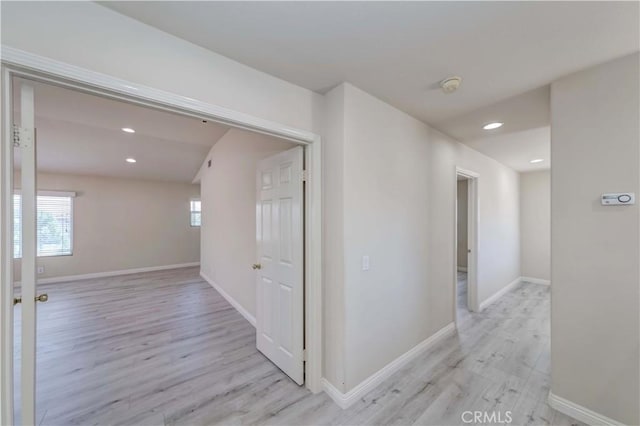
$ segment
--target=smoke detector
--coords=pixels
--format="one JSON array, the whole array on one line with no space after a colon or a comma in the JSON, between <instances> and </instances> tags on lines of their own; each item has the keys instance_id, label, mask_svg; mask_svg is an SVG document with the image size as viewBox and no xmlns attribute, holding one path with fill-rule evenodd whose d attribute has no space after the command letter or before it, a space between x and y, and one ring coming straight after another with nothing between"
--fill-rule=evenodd
<instances>
[{"instance_id":1,"label":"smoke detector","mask_svg":"<svg viewBox=\"0 0 640 426\"><path fill-rule=\"evenodd\" d=\"M440 86L442 90L445 94L449 94L454 92L458 89L461 84L462 80L462 78L458 76L454 76L445 79L440 82Z\"/></svg>"}]
</instances>

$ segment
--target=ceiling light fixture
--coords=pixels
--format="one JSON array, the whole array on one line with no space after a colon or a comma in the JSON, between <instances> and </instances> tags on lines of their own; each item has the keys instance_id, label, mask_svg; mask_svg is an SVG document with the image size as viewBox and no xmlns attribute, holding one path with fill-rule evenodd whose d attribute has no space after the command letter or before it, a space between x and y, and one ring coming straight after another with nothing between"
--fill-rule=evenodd
<instances>
[{"instance_id":1,"label":"ceiling light fixture","mask_svg":"<svg viewBox=\"0 0 640 426\"><path fill-rule=\"evenodd\" d=\"M532 159L534 160L530 160L531 165L532 164L539 163L544 161L544 159Z\"/></svg>"},{"instance_id":2,"label":"ceiling light fixture","mask_svg":"<svg viewBox=\"0 0 640 426\"><path fill-rule=\"evenodd\" d=\"M121 129L123 131L127 133L135 133L135 130L131 128L125 127Z\"/></svg>"},{"instance_id":3,"label":"ceiling light fixture","mask_svg":"<svg viewBox=\"0 0 640 426\"><path fill-rule=\"evenodd\" d=\"M490 122L492 123L485 124L483 127L484 130L491 130L496 129L502 127L504 123L500 122Z\"/></svg>"},{"instance_id":4,"label":"ceiling light fixture","mask_svg":"<svg viewBox=\"0 0 640 426\"><path fill-rule=\"evenodd\" d=\"M454 92L460 87L462 80L462 78L458 76L453 76L443 80L440 82L440 86L442 90L445 94L450 94Z\"/></svg>"},{"instance_id":5,"label":"ceiling light fixture","mask_svg":"<svg viewBox=\"0 0 640 426\"><path fill-rule=\"evenodd\" d=\"M137 161L136 159L132 158L126 158L126 162L131 163L136 163Z\"/></svg>"}]
</instances>

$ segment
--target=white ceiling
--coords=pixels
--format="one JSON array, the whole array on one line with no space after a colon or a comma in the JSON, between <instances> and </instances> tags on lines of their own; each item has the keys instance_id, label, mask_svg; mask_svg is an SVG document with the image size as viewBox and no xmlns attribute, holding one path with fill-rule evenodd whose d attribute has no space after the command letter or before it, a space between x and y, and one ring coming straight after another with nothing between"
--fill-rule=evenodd
<instances>
[{"instance_id":1,"label":"white ceiling","mask_svg":"<svg viewBox=\"0 0 640 426\"><path fill-rule=\"evenodd\" d=\"M462 142L466 142L484 137L516 132L541 127L548 126L550 121L550 89L548 85L474 110L433 124L437 128ZM505 123L501 128L488 131L483 129L484 125L491 122L500 122Z\"/></svg>"},{"instance_id":2,"label":"white ceiling","mask_svg":"<svg viewBox=\"0 0 640 426\"><path fill-rule=\"evenodd\" d=\"M177 2L173 1L109 2L100 3L107 7L245 64L320 93L342 82L347 81L428 123L434 124L527 91L546 85L561 76L639 50L639 2L289 2ZM439 80L452 75L461 75L464 80L458 92L447 96L437 89Z\"/></svg>"},{"instance_id":3,"label":"white ceiling","mask_svg":"<svg viewBox=\"0 0 640 426\"><path fill-rule=\"evenodd\" d=\"M518 171L523 172L550 168L550 89L548 85L475 110L434 124L439 129L471 147L485 154ZM501 127L493 130L484 130L482 126L491 122L501 122L505 124ZM530 160L540 158L545 159L542 163L531 164Z\"/></svg>"},{"instance_id":4,"label":"white ceiling","mask_svg":"<svg viewBox=\"0 0 640 426\"><path fill-rule=\"evenodd\" d=\"M38 141L37 158L39 171L46 172L104 176L182 182L191 182L212 146L225 134L229 127L211 122L204 124L202 120L135 105L50 85L30 82L35 88L35 106ZM122 127L130 127L137 131L133 134L122 132ZM131 156L138 161L132 165L124 160ZM15 162L18 167L20 159L18 155ZM14 99L18 99L16 83L16 95Z\"/></svg>"},{"instance_id":5,"label":"white ceiling","mask_svg":"<svg viewBox=\"0 0 640 426\"><path fill-rule=\"evenodd\" d=\"M322 94L341 82L347 81L507 165L521 172L549 167L550 140L549 131L549 83L562 76L640 50L639 2L267 2L194 2L156 1L134 2L100 2L116 11L245 64ZM439 80L452 75L463 76L461 89L446 96L438 88ZM481 129L489 121L505 122L503 128L490 132ZM528 160L544 157L545 162L533 165Z\"/></svg>"},{"instance_id":6,"label":"white ceiling","mask_svg":"<svg viewBox=\"0 0 640 426\"><path fill-rule=\"evenodd\" d=\"M493 158L519 172L523 172L546 169L550 168L550 126L543 127L509 133L505 133L472 140L465 142L468 146ZM543 162L534 164L529 163L534 159L543 159Z\"/></svg>"}]
</instances>

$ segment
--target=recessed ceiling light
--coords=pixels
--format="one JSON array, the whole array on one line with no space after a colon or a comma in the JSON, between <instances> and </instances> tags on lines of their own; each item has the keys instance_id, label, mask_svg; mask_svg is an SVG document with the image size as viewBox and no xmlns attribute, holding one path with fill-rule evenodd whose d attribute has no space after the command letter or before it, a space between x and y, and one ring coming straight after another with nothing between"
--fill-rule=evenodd
<instances>
[{"instance_id":1,"label":"recessed ceiling light","mask_svg":"<svg viewBox=\"0 0 640 426\"><path fill-rule=\"evenodd\" d=\"M485 125L483 127L484 130L491 130L496 129L502 126L503 126L504 123L500 122L493 122Z\"/></svg>"},{"instance_id":2,"label":"recessed ceiling light","mask_svg":"<svg viewBox=\"0 0 640 426\"><path fill-rule=\"evenodd\" d=\"M531 162L529 163L536 164L534 163L539 163L544 161L544 159L534 159L529 161Z\"/></svg>"},{"instance_id":3,"label":"recessed ceiling light","mask_svg":"<svg viewBox=\"0 0 640 426\"><path fill-rule=\"evenodd\" d=\"M137 161L136 159L132 158L128 158L127 157L126 162L131 163L136 163Z\"/></svg>"},{"instance_id":4,"label":"recessed ceiling light","mask_svg":"<svg viewBox=\"0 0 640 426\"><path fill-rule=\"evenodd\" d=\"M122 132L123 131L127 133L135 133L135 130L131 128L125 127L126 128L122 128Z\"/></svg>"}]
</instances>

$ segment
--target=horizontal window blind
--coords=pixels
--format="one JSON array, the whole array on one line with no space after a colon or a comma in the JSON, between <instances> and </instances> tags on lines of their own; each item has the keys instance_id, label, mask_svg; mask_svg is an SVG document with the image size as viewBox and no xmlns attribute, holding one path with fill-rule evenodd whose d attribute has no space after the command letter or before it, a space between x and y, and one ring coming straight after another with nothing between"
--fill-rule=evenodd
<instances>
[{"instance_id":1,"label":"horizontal window blind","mask_svg":"<svg viewBox=\"0 0 640 426\"><path fill-rule=\"evenodd\" d=\"M73 198L69 196L37 195L37 255L42 257L47 256L59 256L72 254L72 234L73 222L72 217L73 207ZM21 210L21 200L19 194L14 194L14 257L19 258L22 256L22 238L21 229L22 225Z\"/></svg>"}]
</instances>

